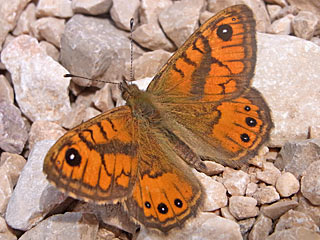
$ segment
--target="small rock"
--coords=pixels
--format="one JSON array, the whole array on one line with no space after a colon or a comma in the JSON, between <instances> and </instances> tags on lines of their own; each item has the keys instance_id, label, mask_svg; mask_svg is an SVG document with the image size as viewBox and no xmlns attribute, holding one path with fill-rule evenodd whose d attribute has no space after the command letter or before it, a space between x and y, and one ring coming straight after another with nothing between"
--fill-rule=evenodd
<instances>
[{"instance_id":1,"label":"small rock","mask_svg":"<svg viewBox=\"0 0 320 240\"><path fill-rule=\"evenodd\" d=\"M310 41L314 43L319 46L320 46L320 38L318 37L312 37Z\"/></svg>"},{"instance_id":2,"label":"small rock","mask_svg":"<svg viewBox=\"0 0 320 240\"><path fill-rule=\"evenodd\" d=\"M276 4L282 7L285 7L287 4L286 0L265 0L266 3L272 4Z\"/></svg>"},{"instance_id":3,"label":"small rock","mask_svg":"<svg viewBox=\"0 0 320 240\"><path fill-rule=\"evenodd\" d=\"M163 0L159 1L149 0L141 0L140 13L140 21L142 25L144 24L148 24L153 22L157 22L159 14L165 9L174 3L170 0Z\"/></svg>"},{"instance_id":4,"label":"small rock","mask_svg":"<svg viewBox=\"0 0 320 240\"><path fill-rule=\"evenodd\" d=\"M232 196L229 200L229 210L232 215L238 220L254 217L258 215L259 211L258 207L256 206L257 204L257 200L251 197L236 196Z\"/></svg>"},{"instance_id":5,"label":"small rock","mask_svg":"<svg viewBox=\"0 0 320 240\"><path fill-rule=\"evenodd\" d=\"M97 15L105 13L107 13L111 7L112 3L112 0L93 0L89 1L85 0L73 0L72 2L72 6L73 12L78 13L82 13L92 15Z\"/></svg>"},{"instance_id":6,"label":"small rock","mask_svg":"<svg viewBox=\"0 0 320 240\"><path fill-rule=\"evenodd\" d=\"M0 148L5 151L13 153L21 153L23 149L28 138L28 127L25 123L21 115L20 109L15 106L11 102L1 101L0 104Z\"/></svg>"},{"instance_id":7,"label":"small rock","mask_svg":"<svg viewBox=\"0 0 320 240\"><path fill-rule=\"evenodd\" d=\"M252 229L249 234L248 239L251 240L265 240L266 238L272 230L272 221L270 218L266 217L262 214L260 214L257 219Z\"/></svg>"},{"instance_id":8,"label":"small rock","mask_svg":"<svg viewBox=\"0 0 320 240\"><path fill-rule=\"evenodd\" d=\"M226 188L227 189L229 194L233 196L243 196L245 193L248 184L250 179L249 180L249 175L241 170L235 170L231 168L226 167L224 172L223 173L223 183Z\"/></svg>"},{"instance_id":9,"label":"small rock","mask_svg":"<svg viewBox=\"0 0 320 240\"><path fill-rule=\"evenodd\" d=\"M296 228L291 228L286 230L278 231L275 232L266 238L266 240L311 240L320 240L320 235L317 233L316 232L304 227L298 227Z\"/></svg>"},{"instance_id":10,"label":"small rock","mask_svg":"<svg viewBox=\"0 0 320 240\"><path fill-rule=\"evenodd\" d=\"M312 38L316 30L319 20L317 16L311 12L307 11L300 11L297 16L294 17L292 24L293 30L295 35L298 37L309 40Z\"/></svg>"},{"instance_id":11,"label":"small rock","mask_svg":"<svg viewBox=\"0 0 320 240\"><path fill-rule=\"evenodd\" d=\"M270 33L275 34L288 35L292 33L293 32L292 27L292 22L294 18L294 16L292 15L286 15L286 16L277 20L276 20L268 27L267 32Z\"/></svg>"},{"instance_id":12,"label":"small rock","mask_svg":"<svg viewBox=\"0 0 320 240\"><path fill-rule=\"evenodd\" d=\"M213 16L214 16L214 13L208 11L204 11L200 13L200 17L199 20L201 25L203 24L209 19Z\"/></svg>"},{"instance_id":13,"label":"small rock","mask_svg":"<svg viewBox=\"0 0 320 240\"><path fill-rule=\"evenodd\" d=\"M316 206L311 204L307 199L302 196L299 196L299 205L294 209L297 211L302 212L311 217L318 226L320 225L320 206Z\"/></svg>"},{"instance_id":14,"label":"small rock","mask_svg":"<svg viewBox=\"0 0 320 240\"><path fill-rule=\"evenodd\" d=\"M103 88L97 91L92 99L93 102L96 107L103 112L105 112L115 107L120 105L120 101L125 101L121 98L123 97L117 99L117 98L113 96L112 92L114 92L113 90L114 84L108 84L107 82Z\"/></svg>"},{"instance_id":15,"label":"small rock","mask_svg":"<svg viewBox=\"0 0 320 240\"><path fill-rule=\"evenodd\" d=\"M21 14L18 21L16 26L13 32L12 31L13 35L17 36L23 34L29 34L32 23L36 21L36 7L34 3L29 3L26 8Z\"/></svg>"},{"instance_id":16,"label":"small rock","mask_svg":"<svg viewBox=\"0 0 320 240\"><path fill-rule=\"evenodd\" d=\"M46 52L48 56L52 57L54 60L58 62L59 61L60 53L56 47L52 44L46 41L41 41L39 44L40 47L44 49L45 53Z\"/></svg>"},{"instance_id":17,"label":"small rock","mask_svg":"<svg viewBox=\"0 0 320 240\"><path fill-rule=\"evenodd\" d=\"M72 212L68 212L61 214L53 215L39 223L39 224L30 230L24 233L19 239L22 240L27 240L31 239L33 240L52 239L67 240L76 239L80 240L95 239L98 232L99 224L95 216L91 214L86 213Z\"/></svg>"},{"instance_id":18,"label":"small rock","mask_svg":"<svg viewBox=\"0 0 320 240\"><path fill-rule=\"evenodd\" d=\"M257 171L256 178L257 176L257 179L262 181L268 184L275 185L278 178L281 174L280 170L276 168L273 164L274 163L269 162L265 162L264 164L263 162L263 170L261 171Z\"/></svg>"},{"instance_id":19,"label":"small rock","mask_svg":"<svg viewBox=\"0 0 320 240\"><path fill-rule=\"evenodd\" d=\"M52 17L67 18L72 17L73 13L71 4L71 0L54 0L56 1L48 0L39 0L37 5L37 9L36 13L38 17L45 17L49 16Z\"/></svg>"},{"instance_id":20,"label":"small rock","mask_svg":"<svg viewBox=\"0 0 320 240\"><path fill-rule=\"evenodd\" d=\"M251 183L248 183L246 190L246 196L251 197L252 197L255 192L256 192L258 188L258 184L250 182Z\"/></svg>"},{"instance_id":21,"label":"small rock","mask_svg":"<svg viewBox=\"0 0 320 240\"><path fill-rule=\"evenodd\" d=\"M253 194L253 198L255 198L258 202L258 204L262 204L271 203L276 201L280 199L280 197L274 186L261 186L263 187L259 187L255 193Z\"/></svg>"},{"instance_id":22,"label":"small rock","mask_svg":"<svg viewBox=\"0 0 320 240\"><path fill-rule=\"evenodd\" d=\"M300 188L300 186L299 182L292 173L288 172L285 172L281 174L281 175L277 180L276 184L276 188L279 193L281 197L288 197L298 192Z\"/></svg>"},{"instance_id":23,"label":"small rock","mask_svg":"<svg viewBox=\"0 0 320 240\"><path fill-rule=\"evenodd\" d=\"M256 219L254 218L249 218L247 219L241 220L236 223L238 223L240 227L240 231L242 235L242 236L246 236L248 233L252 228L254 223L255 223Z\"/></svg>"},{"instance_id":24,"label":"small rock","mask_svg":"<svg viewBox=\"0 0 320 240\"><path fill-rule=\"evenodd\" d=\"M283 199L270 205L265 205L261 207L261 211L265 216L270 218L274 220L278 218L285 213L291 209L292 209L298 206L298 202L291 200Z\"/></svg>"},{"instance_id":25,"label":"small rock","mask_svg":"<svg viewBox=\"0 0 320 240\"><path fill-rule=\"evenodd\" d=\"M0 239L3 240L16 240L17 238L10 230L7 225L4 218L0 216Z\"/></svg>"},{"instance_id":26,"label":"small rock","mask_svg":"<svg viewBox=\"0 0 320 240\"><path fill-rule=\"evenodd\" d=\"M273 5L269 4L267 5L266 6L266 7L268 11L271 21L272 22L276 19L277 19L281 12L281 8L282 9L279 5Z\"/></svg>"},{"instance_id":27,"label":"small rock","mask_svg":"<svg viewBox=\"0 0 320 240\"><path fill-rule=\"evenodd\" d=\"M217 175L221 173L225 170L225 167L222 165L213 161L203 161L203 162L206 166L206 170L205 174L209 176Z\"/></svg>"},{"instance_id":28,"label":"small rock","mask_svg":"<svg viewBox=\"0 0 320 240\"><path fill-rule=\"evenodd\" d=\"M228 207L224 207L220 209L221 213L221 216L225 217L224 218L232 220L236 222L236 221L235 217L231 214Z\"/></svg>"},{"instance_id":29,"label":"small rock","mask_svg":"<svg viewBox=\"0 0 320 240\"><path fill-rule=\"evenodd\" d=\"M0 102L2 101L6 101L12 104L14 103L14 98L13 89L11 85L7 79L4 75L0 75L0 84L1 88L0 89Z\"/></svg>"},{"instance_id":30,"label":"small rock","mask_svg":"<svg viewBox=\"0 0 320 240\"><path fill-rule=\"evenodd\" d=\"M319 161L312 162L306 170L302 177L301 182L301 191L304 197L308 199L312 204L316 205L320 205L320 183L319 179L320 173L320 159Z\"/></svg>"},{"instance_id":31,"label":"small rock","mask_svg":"<svg viewBox=\"0 0 320 240\"><path fill-rule=\"evenodd\" d=\"M121 29L129 31L130 29L130 20L131 18L138 19L138 12L140 4L140 0L131 0L129 6L127 1L125 0L115 0L111 1L113 2L110 12L112 20L115 22L116 26L120 28Z\"/></svg>"}]
</instances>

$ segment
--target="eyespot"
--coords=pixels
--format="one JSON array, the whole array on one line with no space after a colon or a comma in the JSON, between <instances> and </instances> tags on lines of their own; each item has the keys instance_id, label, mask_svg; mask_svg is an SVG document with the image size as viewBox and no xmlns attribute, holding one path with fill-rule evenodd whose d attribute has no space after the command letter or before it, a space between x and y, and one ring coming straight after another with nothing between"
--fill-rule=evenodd
<instances>
[{"instance_id":1,"label":"eyespot","mask_svg":"<svg viewBox=\"0 0 320 240\"><path fill-rule=\"evenodd\" d=\"M183 204L181 200L179 199L175 199L174 202L175 206L179 208L182 208Z\"/></svg>"},{"instance_id":2,"label":"eyespot","mask_svg":"<svg viewBox=\"0 0 320 240\"><path fill-rule=\"evenodd\" d=\"M244 109L246 111L250 111L251 110L250 106L245 106Z\"/></svg>"},{"instance_id":3,"label":"eyespot","mask_svg":"<svg viewBox=\"0 0 320 240\"><path fill-rule=\"evenodd\" d=\"M65 154L65 159L68 165L73 166L71 167L78 166L81 164L81 156L77 150L73 148L71 148L67 150Z\"/></svg>"},{"instance_id":4,"label":"eyespot","mask_svg":"<svg viewBox=\"0 0 320 240\"><path fill-rule=\"evenodd\" d=\"M257 124L257 122L254 118L248 117L247 116L246 120L245 120L247 125L251 127L255 127Z\"/></svg>"},{"instance_id":5,"label":"eyespot","mask_svg":"<svg viewBox=\"0 0 320 240\"><path fill-rule=\"evenodd\" d=\"M236 21L236 18L234 17L233 16L232 21Z\"/></svg>"},{"instance_id":6,"label":"eyespot","mask_svg":"<svg viewBox=\"0 0 320 240\"><path fill-rule=\"evenodd\" d=\"M146 201L145 203L145 207L150 209L151 207L151 206L150 202Z\"/></svg>"},{"instance_id":7,"label":"eyespot","mask_svg":"<svg viewBox=\"0 0 320 240\"><path fill-rule=\"evenodd\" d=\"M248 134L244 133L240 135L242 141L245 142L249 142L250 140L250 136L249 138Z\"/></svg>"},{"instance_id":8,"label":"eyespot","mask_svg":"<svg viewBox=\"0 0 320 240\"><path fill-rule=\"evenodd\" d=\"M164 214L166 214L168 212L168 208L164 203L160 203L157 208L159 213Z\"/></svg>"},{"instance_id":9,"label":"eyespot","mask_svg":"<svg viewBox=\"0 0 320 240\"><path fill-rule=\"evenodd\" d=\"M231 26L227 24L222 24L224 25L219 26L217 30L217 34L219 38L220 38L224 41L229 41L231 38L233 34L233 30Z\"/></svg>"}]
</instances>

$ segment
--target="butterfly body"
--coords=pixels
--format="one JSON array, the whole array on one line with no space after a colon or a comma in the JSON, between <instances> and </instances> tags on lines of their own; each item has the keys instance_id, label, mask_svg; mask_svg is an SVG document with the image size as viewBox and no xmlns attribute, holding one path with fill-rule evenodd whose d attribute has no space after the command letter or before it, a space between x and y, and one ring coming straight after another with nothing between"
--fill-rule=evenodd
<instances>
[{"instance_id":1,"label":"butterfly body","mask_svg":"<svg viewBox=\"0 0 320 240\"><path fill-rule=\"evenodd\" d=\"M195 216L201 207L205 193L200 183L191 170L191 166L206 173L206 167L201 160L212 160L229 166L238 167L247 162L268 139L272 123L269 108L259 92L250 86L256 59L255 23L252 12L246 5L237 5L224 10L203 24L168 61L155 77L145 92L140 90L133 84L122 83L120 87L127 104L104 113L82 124L66 133L49 151L44 162L44 170L49 181L53 182L56 186L76 198L97 203L122 202L126 208L130 217L149 228L167 232L171 229L182 226L190 217Z\"/></svg>"}]
</instances>

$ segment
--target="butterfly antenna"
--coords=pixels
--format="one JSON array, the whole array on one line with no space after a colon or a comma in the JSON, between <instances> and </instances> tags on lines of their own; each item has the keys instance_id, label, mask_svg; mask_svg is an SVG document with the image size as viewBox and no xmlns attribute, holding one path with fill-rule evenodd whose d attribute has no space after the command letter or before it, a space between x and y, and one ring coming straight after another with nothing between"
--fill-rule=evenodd
<instances>
[{"instance_id":1,"label":"butterfly antenna","mask_svg":"<svg viewBox=\"0 0 320 240\"><path fill-rule=\"evenodd\" d=\"M84 79L92 81L107 83L116 84L120 84L118 83L105 81L101 80L93 79L85 77L72 74L65 74L64 77L75 77Z\"/></svg>"},{"instance_id":2,"label":"butterfly antenna","mask_svg":"<svg viewBox=\"0 0 320 240\"><path fill-rule=\"evenodd\" d=\"M131 18L130 21L130 78L131 82L134 81L133 63L133 39L132 35L133 35L134 18Z\"/></svg>"}]
</instances>

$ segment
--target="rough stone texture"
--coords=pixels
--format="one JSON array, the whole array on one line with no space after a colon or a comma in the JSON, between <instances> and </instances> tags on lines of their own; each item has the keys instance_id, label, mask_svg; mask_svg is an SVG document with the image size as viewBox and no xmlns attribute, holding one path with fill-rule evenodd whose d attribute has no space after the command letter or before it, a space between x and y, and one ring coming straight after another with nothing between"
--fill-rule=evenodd
<instances>
[{"instance_id":1,"label":"rough stone texture","mask_svg":"<svg viewBox=\"0 0 320 240\"><path fill-rule=\"evenodd\" d=\"M60 53L56 47L52 44L46 41L41 41L39 44L40 47L44 49L45 53L46 52L48 56L52 57L54 60L58 62L59 61Z\"/></svg>"},{"instance_id":2,"label":"rough stone texture","mask_svg":"<svg viewBox=\"0 0 320 240\"><path fill-rule=\"evenodd\" d=\"M262 181L268 184L275 185L278 178L281 174L280 170L275 167L273 163L269 162L265 162L264 164L263 162L263 167L261 171L257 171L256 175L257 179Z\"/></svg>"},{"instance_id":3,"label":"rough stone texture","mask_svg":"<svg viewBox=\"0 0 320 240\"><path fill-rule=\"evenodd\" d=\"M221 215L223 217L227 219L228 219L232 220L236 222L237 221L234 216L230 213L229 208L230 207L224 207L220 209Z\"/></svg>"},{"instance_id":4,"label":"rough stone texture","mask_svg":"<svg viewBox=\"0 0 320 240\"><path fill-rule=\"evenodd\" d=\"M242 240L239 225L233 221L228 219L222 218L211 213L200 213L198 217L186 222L183 231L172 231L167 235L160 234L149 232L144 228L142 228L136 240L153 240L176 239L190 239L190 236L197 236L197 239L208 240L212 239L219 240Z\"/></svg>"},{"instance_id":5,"label":"rough stone texture","mask_svg":"<svg viewBox=\"0 0 320 240\"><path fill-rule=\"evenodd\" d=\"M320 240L320 235L317 233L309 229L302 227L299 227L295 228L291 228L286 230L278 231L280 232L275 232L266 238L266 240L310 240Z\"/></svg>"},{"instance_id":6,"label":"rough stone texture","mask_svg":"<svg viewBox=\"0 0 320 240\"><path fill-rule=\"evenodd\" d=\"M318 76L320 67L320 47L308 41L290 36L286 36L263 34L257 33L258 50L257 63L253 84L263 95L271 109L272 114L275 126L271 133L271 138L269 142L269 146L282 146L287 140L302 139L307 139L308 132L308 128L312 129L314 133L314 137L320 137L320 127L319 123L320 115L320 84L316 84L319 80Z\"/></svg>"},{"instance_id":7,"label":"rough stone texture","mask_svg":"<svg viewBox=\"0 0 320 240\"><path fill-rule=\"evenodd\" d=\"M262 206L260 210L265 216L270 218L274 220L278 218L286 212L298 206L298 202L291 200L283 199L279 201L270 205L266 205Z\"/></svg>"},{"instance_id":8,"label":"rough stone texture","mask_svg":"<svg viewBox=\"0 0 320 240\"><path fill-rule=\"evenodd\" d=\"M243 237L247 236L249 232L252 228L254 223L255 223L256 219L254 218L249 218L247 219L241 220L236 223L238 223L240 227L240 231Z\"/></svg>"},{"instance_id":9,"label":"rough stone texture","mask_svg":"<svg viewBox=\"0 0 320 240\"><path fill-rule=\"evenodd\" d=\"M130 30L130 20L131 18L138 19L138 10L140 5L140 1L138 0L131 0L130 3L130 7L126 7L128 6L128 1L126 0L115 0L111 1L113 2L110 12L112 20L113 20L117 27L124 30Z\"/></svg>"},{"instance_id":10,"label":"rough stone texture","mask_svg":"<svg viewBox=\"0 0 320 240\"><path fill-rule=\"evenodd\" d=\"M17 238L10 230L7 225L4 218L0 216L0 240L16 240Z\"/></svg>"},{"instance_id":11,"label":"rough stone texture","mask_svg":"<svg viewBox=\"0 0 320 240\"><path fill-rule=\"evenodd\" d=\"M285 7L287 4L286 0L265 0L266 3L275 4L276 4L282 7Z\"/></svg>"},{"instance_id":12,"label":"rough stone texture","mask_svg":"<svg viewBox=\"0 0 320 240\"><path fill-rule=\"evenodd\" d=\"M29 155L28 160L20 176L11 198L9 201L6 213L5 218L9 226L13 228L25 231L30 229L38 223L52 210L66 199L65 195L59 191L47 181L45 176L42 171L44 157L51 146L52 146L55 141L49 140L36 143Z\"/></svg>"},{"instance_id":13,"label":"rough stone texture","mask_svg":"<svg viewBox=\"0 0 320 240\"><path fill-rule=\"evenodd\" d=\"M11 85L8 81L6 77L4 75L0 75L0 87L1 85L0 92L0 102L3 101L9 102L9 103L13 104L14 100L14 98L13 89Z\"/></svg>"},{"instance_id":14,"label":"rough stone texture","mask_svg":"<svg viewBox=\"0 0 320 240\"><path fill-rule=\"evenodd\" d=\"M309 40L312 38L316 30L319 20L317 16L311 12L307 11L300 11L297 16L294 17L292 24L293 30L295 35L298 37Z\"/></svg>"},{"instance_id":15,"label":"rough stone texture","mask_svg":"<svg viewBox=\"0 0 320 240\"><path fill-rule=\"evenodd\" d=\"M288 3L293 6L301 10L310 11L317 15L318 16L320 16L320 2L317 0L308 0L304 1L298 0L287 0Z\"/></svg>"},{"instance_id":16,"label":"rough stone texture","mask_svg":"<svg viewBox=\"0 0 320 240\"><path fill-rule=\"evenodd\" d=\"M229 210L232 215L238 220L244 219L257 216L259 212L259 210L257 206L256 208L257 202L258 201L251 197L236 196L232 196L229 200Z\"/></svg>"},{"instance_id":17,"label":"rough stone texture","mask_svg":"<svg viewBox=\"0 0 320 240\"><path fill-rule=\"evenodd\" d=\"M320 173L320 161L316 161L312 163L311 163L303 175L301 181L301 191L304 197L308 199L312 204L316 205L320 205L320 183L319 179Z\"/></svg>"},{"instance_id":18,"label":"rough stone texture","mask_svg":"<svg viewBox=\"0 0 320 240\"><path fill-rule=\"evenodd\" d=\"M36 13L38 17L45 17L49 16L63 18L67 18L72 17L73 13L71 5L72 0L54 0L56 1L48 0L39 0L37 6L37 11Z\"/></svg>"},{"instance_id":19,"label":"rough stone texture","mask_svg":"<svg viewBox=\"0 0 320 240\"><path fill-rule=\"evenodd\" d=\"M299 182L293 174L289 172L285 172L281 174L276 183L276 188L281 197L288 197L298 192L300 188L300 186Z\"/></svg>"},{"instance_id":20,"label":"rough stone texture","mask_svg":"<svg viewBox=\"0 0 320 240\"><path fill-rule=\"evenodd\" d=\"M252 229L249 234L248 239L249 240L265 240L266 238L272 230L272 221L270 218L266 217L262 214L260 214L257 219Z\"/></svg>"},{"instance_id":21,"label":"rough stone texture","mask_svg":"<svg viewBox=\"0 0 320 240\"><path fill-rule=\"evenodd\" d=\"M211 161L203 161L203 162L206 166L207 169L206 174L206 175L210 176L217 175L221 173L225 170L225 167L222 165L218 163Z\"/></svg>"},{"instance_id":22,"label":"rough stone texture","mask_svg":"<svg viewBox=\"0 0 320 240\"><path fill-rule=\"evenodd\" d=\"M297 211L299 211L304 213L311 217L318 226L320 225L320 206L316 206L310 203L307 199L302 196L299 196L299 201L298 206L294 209Z\"/></svg>"},{"instance_id":23,"label":"rough stone texture","mask_svg":"<svg viewBox=\"0 0 320 240\"><path fill-rule=\"evenodd\" d=\"M198 27L198 22L200 11L204 5L204 0L183 0L181 1L175 2L169 7L160 13L159 17L159 21L163 30L168 37L174 42L177 47L181 46L185 41Z\"/></svg>"},{"instance_id":24,"label":"rough stone texture","mask_svg":"<svg viewBox=\"0 0 320 240\"><path fill-rule=\"evenodd\" d=\"M246 190L246 194L244 195L251 197L252 197L255 192L257 191L258 187L259 186L255 183L250 182L247 186Z\"/></svg>"},{"instance_id":25,"label":"rough stone texture","mask_svg":"<svg viewBox=\"0 0 320 240\"><path fill-rule=\"evenodd\" d=\"M19 18L15 28L13 32L12 31L13 35L17 36L22 34L26 34L30 33L30 29L31 25L35 20L36 22L36 7L34 3L29 3L25 9L24 9Z\"/></svg>"},{"instance_id":26,"label":"rough stone texture","mask_svg":"<svg viewBox=\"0 0 320 240\"><path fill-rule=\"evenodd\" d=\"M226 167L224 172L223 173L223 183L226 188L227 189L229 194L233 196L243 196L245 193L248 184L250 179L249 180L249 175L241 170L235 170L228 167Z\"/></svg>"},{"instance_id":27,"label":"rough stone texture","mask_svg":"<svg viewBox=\"0 0 320 240\"><path fill-rule=\"evenodd\" d=\"M35 227L23 234L19 239L22 240L30 240L28 239L36 240L51 239L68 240L75 239L79 240L96 239L98 231L99 224L95 216L91 214L86 213L72 212L68 212L64 214L58 214L50 217L41 222Z\"/></svg>"},{"instance_id":28,"label":"rough stone texture","mask_svg":"<svg viewBox=\"0 0 320 240\"><path fill-rule=\"evenodd\" d=\"M290 14L291 15L287 15L282 18L276 20L268 27L267 32L270 33L275 34L288 35L292 33L293 31L292 26L292 22L294 18L294 16Z\"/></svg>"},{"instance_id":29,"label":"rough stone texture","mask_svg":"<svg viewBox=\"0 0 320 240\"><path fill-rule=\"evenodd\" d=\"M68 73L66 69L47 55L43 49L39 45L36 39L33 38L26 35L22 35L11 41L1 54L1 59L11 74L12 80L14 87L16 99L22 112L32 121L39 120L59 121L64 116L68 114L71 109L68 92L68 87L70 78L64 78L63 75Z\"/></svg>"},{"instance_id":30,"label":"rough stone texture","mask_svg":"<svg viewBox=\"0 0 320 240\"><path fill-rule=\"evenodd\" d=\"M165 9L172 5L174 3L170 0L163 0L159 1L149 0L141 0L140 13L140 21L142 25L145 24L147 24L153 22L157 22L159 14Z\"/></svg>"},{"instance_id":31,"label":"rough stone texture","mask_svg":"<svg viewBox=\"0 0 320 240\"><path fill-rule=\"evenodd\" d=\"M276 201L280 199L280 197L274 186L262 186L257 189L257 191L253 194L253 198L255 198L258 202L258 204L262 204L275 202Z\"/></svg>"},{"instance_id":32,"label":"rough stone texture","mask_svg":"<svg viewBox=\"0 0 320 240\"><path fill-rule=\"evenodd\" d=\"M271 21L272 22L278 17L280 13L282 8L280 6L276 5L267 5L266 7L268 11Z\"/></svg>"},{"instance_id":33,"label":"rough stone texture","mask_svg":"<svg viewBox=\"0 0 320 240\"><path fill-rule=\"evenodd\" d=\"M0 148L5 151L13 153L21 153L28 138L28 127L25 123L21 115L20 110L16 106L9 102L5 101L0 101Z\"/></svg>"},{"instance_id":34,"label":"rough stone texture","mask_svg":"<svg viewBox=\"0 0 320 240\"><path fill-rule=\"evenodd\" d=\"M72 3L72 8L74 13L82 13L92 15L97 15L101 14L106 13L108 12L112 4L112 0L93 0L89 1L85 0L73 0Z\"/></svg>"}]
</instances>

